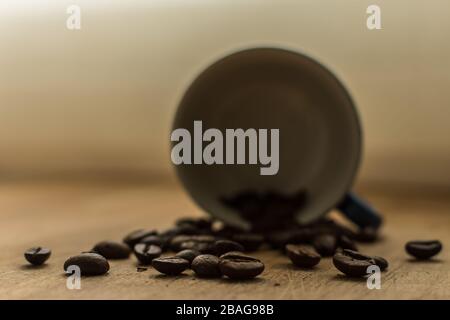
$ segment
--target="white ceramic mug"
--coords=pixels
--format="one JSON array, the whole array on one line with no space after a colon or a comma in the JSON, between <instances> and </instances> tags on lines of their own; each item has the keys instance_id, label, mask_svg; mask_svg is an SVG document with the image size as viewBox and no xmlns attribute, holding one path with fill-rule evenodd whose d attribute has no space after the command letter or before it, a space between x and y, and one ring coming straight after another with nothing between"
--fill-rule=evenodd
<instances>
[{"instance_id":1,"label":"white ceramic mug","mask_svg":"<svg viewBox=\"0 0 450 320\"><path fill-rule=\"evenodd\" d=\"M216 128L223 131L230 128L279 129L279 171L274 175L260 175L260 166L247 164L233 165L179 164L175 168L182 183L195 202L213 216L235 226L250 229L251 225L235 211L225 205L221 199L247 189L262 192L269 190L287 194L303 190L308 191L308 201L295 215L299 223L306 223L317 219L336 207L340 208L351 220L361 227L369 226L378 227L382 220L375 211L349 192L359 165L362 151L362 137L360 123L355 106L347 91L338 79L326 68L314 60L302 54L278 48L254 48L237 52L220 59L201 73L190 86L181 101L174 120L173 129L184 128L193 133L193 121L202 121L203 129Z\"/></svg>"}]
</instances>

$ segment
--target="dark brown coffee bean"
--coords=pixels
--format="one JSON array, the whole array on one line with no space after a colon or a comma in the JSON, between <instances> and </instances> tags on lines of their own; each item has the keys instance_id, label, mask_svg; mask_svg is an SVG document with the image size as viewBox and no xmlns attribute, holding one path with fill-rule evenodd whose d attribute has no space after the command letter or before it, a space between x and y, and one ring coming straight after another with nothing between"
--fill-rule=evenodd
<instances>
[{"instance_id":1,"label":"dark brown coffee bean","mask_svg":"<svg viewBox=\"0 0 450 320\"><path fill-rule=\"evenodd\" d=\"M132 232L127 235L123 240L123 242L127 244L130 249L133 249L135 244L139 243L142 239L148 236L152 235L156 235L158 233L154 230L148 230L140 229Z\"/></svg>"},{"instance_id":2,"label":"dark brown coffee bean","mask_svg":"<svg viewBox=\"0 0 450 320\"><path fill-rule=\"evenodd\" d=\"M46 261L47 261L51 254L51 250L47 248L38 247L34 247L29 249L24 253L25 258L30 264L35 265L41 265Z\"/></svg>"},{"instance_id":3,"label":"dark brown coffee bean","mask_svg":"<svg viewBox=\"0 0 450 320\"><path fill-rule=\"evenodd\" d=\"M287 229L270 233L267 237L267 240L273 248L280 248L284 249L287 244L306 244L310 242L314 237L313 230L308 228L301 229Z\"/></svg>"},{"instance_id":4,"label":"dark brown coffee bean","mask_svg":"<svg viewBox=\"0 0 450 320\"><path fill-rule=\"evenodd\" d=\"M208 246L206 244L212 245L216 240L215 236L207 235L178 235L171 239L170 244L170 250L177 252L186 249L191 249L199 251L205 250ZM200 243L204 244L198 246L201 248L197 248L193 242ZM182 244L187 242L191 242L189 244L185 244L182 248Z\"/></svg>"},{"instance_id":5,"label":"dark brown coffee bean","mask_svg":"<svg viewBox=\"0 0 450 320\"><path fill-rule=\"evenodd\" d=\"M430 240L426 241L409 241L405 246L406 251L411 255L416 258L421 260L428 259L438 254L442 249L442 243L438 240Z\"/></svg>"},{"instance_id":6,"label":"dark brown coffee bean","mask_svg":"<svg viewBox=\"0 0 450 320\"><path fill-rule=\"evenodd\" d=\"M221 277L221 272L219 266L219 257L212 255L206 254L204 255L199 255L193 260L191 264L191 268L197 276L201 277L210 278Z\"/></svg>"},{"instance_id":7,"label":"dark brown coffee bean","mask_svg":"<svg viewBox=\"0 0 450 320\"><path fill-rule=\"evenodd\" d=\"M339 238L338 242L338 246L343 249L350 249L348 250L358 251L356 244L347 236L345 235L340 235Z\"/></svg>"},{"instance_id":8,"label":"dark brown coffee bean","mask_svg":"<svg viewBox=\"0 0 450 320\"><path fill-rule=\"evenodd\" d=\"M203 254L215 254L215 250L214 243L205 242L191 241L185 241L187 242L183 242L180 246L180 250L193 250L198 251Z\"/></svg>"},{"instance_id":9,"label":"dark brown coffee bean","mask_svg":"<svg viewBox=\"0 0 450 320\"><path fill-rule=\"evenodd\" d=\"M337 246L336 236L329 234L322 234L317 236L316 236L313 241L313 245L316 251L322 256L331 256L335 253Z\"/></svg>"},{"instance_id":10,"label":"dark brown coffee bean","mask_svg":"<svg viewBox=\"0 0 450 320\"><path fill-rule=\"evenodd\" d=\"M388 261L385 259L379 256L371 256L361 253L360 252L348 249L344 249L342 253L351 257L355 259L362 260L373 260L378 267L379 267L381 271L383 271L388 268Z\"/></svg>"},{"instance_id":11,"label":"dark brown coffee bean","mask_svg":"<svg viewBox=\"0 0 450 320\"><path fill-rule=\"evenodd\" d=\"M244 247L244 251L251 252L251 251L255 251L262 245L264 241L264 237L260 234L254 233L241 233L231 236L232 240L240 244Z\"/></svg>"},{"instance_id":12,"label":"dark brown coffee bean","mask_svg":"<svg viewBox=\"0 0 450 320\"><path fill-rule=\"evenodd\" d=\"M191 264L195 258L201 254L199 251L189 249L185 249L177 253L175 256L181 258L188 260Z\"/></svg>"},{"instance_id":13,"label":"dark brown coffee bean","mask_svg":"<svg viewBox=\"0 0 450 320\"><path fill-rule=\"evenodd\" d=\"M241 280L254 278L263 272L264 268L264 264L259 260L255 258L242 256L236 257L237 256L228 255L228 256L220 258L219 267L222 274L232 279L241 279Z\"/></svg>"},{"instance_id":14,"label":"dark brown coffee bean","mask_svg":"<svg viewBox=\"0 0 450 320\"><path fill-rule=\"evenodd\" d=\"M242 252L236 251L231 251L233 252L228 252L224 254L219 257L221 259L231 258L238 259L240 258L245 259L249 259L249 260L253 259L257 261L258 261L258 259L251 257Z\"/></svg>"},{"instance_id":15,"label":"dark brown coffee bean","mask_svg":"<svg viewBox=\"0 0 450 320\"><path fill-rule=\"evenodd\" d=\"M225 253L233 251L244 251L244 247L240 244L236 242L229 240L219 240L214 243L214 253L219 256Z\"/></svg>"},{"instance_id":16,"label":"dark brown coffee bean","mask_svg":"<svg viewBox=\"0 0 450 320\"><path fill-rule=\"evenodd\" d=\"M103 241L98 243L93 247L92 251L97 253L101 255L107 259L127 259L129 256L131 251L127 245L121 243L110 241Z\"/></svg>"},{"instance_id":17,"label":"dark brown coffee bean","mask_svg":"<svg viewBox=\"0 0 450 320\"><path fill-rule=\"evenodd\" d=\"M142 243L139 243L135 245L134 249L134 253L139 262L143 265L150 265L152 262L152 260L160 256L162 252L161 248L155 245L150 245Z\"/></svg>"},{"instance_id":18,"label":"dark brown coffee bean","mask_svg":"<svg viewBox=\"0 0 450 320\"><path fill-rule=\"evenodd\" d=\"M163 252L169 249L169 239L166 237L155 235L150 235L152 236L148 236L140 240L139 243L142 243L150 245L156 245L161 248L161 249Z\"/></svg>"},{"instance_id":19,"label":"dark brown coffee bean","mask_svg":"<svg viewBox=\"0 0 450 320\"><path fill-rule=\"evenodd\" d=\"M181 218L176 221L176 226L182 226L189 225L199 229L210 229L213 222L209 219L203 218L196 218L184 217L186 218Z\"/></svg>"},{"instance_id":20,"label":"dark brown coffee bean","mask_svg":"<svg viewBox=\"0 0 450 320\"><path fill-rule=\"evenodd\" d=\"M378 230L374 228L370 227L365 227L365 228L358 230L358 232L354 234L354 240L364 243L372 243L378 240Z\"/></svg>"},{"instance_id":21,"label":"dark brown coffee bean","mask_svg":"<svg viewBox=\"0 0 450 320\"><path fill-rule=\"evenodd\" d=\"M102 275L108 272L110 267L108 261L102 256L98 254L94 253L83 253L76 256L71 257L65 261L64 266L65 272L70 266L75 265L79 267L82 275Z\"/></svg>"},{"instance_id":22,"label":"dark brown coffee bean","mask_svg":"<svg viewBox=\"0 0 450 320\"><path fill-rule=\"evenodd\" d=\"M185 259L177 257L162 257L164 258L159 258L153 259L152 264L153 267L158 271L164 274L173 276L178 275L187 269L190 265L189 261Z\"/></svg>"},{"instance_id":23,"label":"dark brown coffee bean","mask_svg":"<svg viewBox=\"0 0 450 320\"><path fill-rule=\"evenodd\" d=\"M311 268L318 264L321 260L321 256L311 248L301 245L297 245L289 244L285 246L287 255L290 259L294 265L304 268Z\"/></svg>"},{"instance_id":24,"label":"dark brown coffee bean","mask_svg":"<svg viewBox=\"0 0 450 320\"><path fill-rule=\"evenodd\" d=\"M343 253L336 253L333 257L333 263L336 268L343 273L349 276L354 277L362 277L368 275L367 270L371 265L375 265L375 261L372 259L367 260L365 259L363 260L355 258Z\"/></svg>"}]
</instances>

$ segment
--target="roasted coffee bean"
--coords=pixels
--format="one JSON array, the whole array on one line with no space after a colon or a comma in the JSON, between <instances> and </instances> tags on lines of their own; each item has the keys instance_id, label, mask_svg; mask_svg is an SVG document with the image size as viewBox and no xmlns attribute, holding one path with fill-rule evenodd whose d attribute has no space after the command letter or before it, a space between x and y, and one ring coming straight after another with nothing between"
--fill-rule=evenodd
<instances>
[{"instance_id":1,"label":"roasted coffee bean","mask_svg":"<svg viewBox=\"0 0 450 320\"><path fill-rule=\"evenodd\" d=\"M25 258L30 264L37 265L42 265L49 258L51 254L51 250L47 248L38 247L34 247L29 249L24 253Z\"/></svg>"},{"instance_id":2,"label":"roasted coffee bean","mask_svg":"<svg viewBox=\"0 0 450 320\"><path fill-rule=\"evenodd\" d=\"M154 245L150 245L142 243L139 243L135 245L134 250L135 255L139 262L143 265L150 265L152 262L152 260L160 256L162 252L161 248L158 246Z\"/></svg>"},{"instance_id":3,"label":"roasted coffee bean","mask_svg":"<svg viewBox=\"0 0 450 320\"><path fill-rule=\"evenodd\" d=\"M313 241L313 245L316 251L322 256L331 256L335 253L337 246L336 236L329 234L322 234L317 236L316 236Z\"/></svg>"},{"instance_id":4,"label":"roasted coffee bean","mask_svg":"<svg viewBox=\"0 0 450 320\"><path fill-rule=\"evenodd\" d=\"M206 254L197 256L191 263L191 268L197 276L206 278L210 278L221 277L221 272L219 266L219 259L217 256Z\"/></svg>"},{"instance_id":5,"label":"roasted coffee bean","mask_svg":"<svg viewBox=\"0 0 450 320\"><path fill-rule=\"evenodd\" d=\"M153 267L158 271L164 274L173 276L178 275L187 269L190 265L189 261L185 259L177 257L162 257L164 258L159 258L153 259L152 264Z\"/></svg>"},{"instance_id":6,"label":"roasted coffee bean","mask_svg":"<svg viewBox=\"0 0 450 320\"><path fill-rule=\"evenodd\" d=\"M359 229L357 233L354 234L354 240L364 243L371 243L375 242L378 238L378 230L374 228L370 227L366 227L362 229Z\"/></svg>"},{"instance_id":7,"label":"roasted coffee bean","mask_svg":"<svg viewBox=\"0 0 450 320\"><path fill-rule=\"evenodd\" d=\"M103 241L98 243L93 247L92 251L97 253L101 255L107 259L127 259L129 256L131 251L127 245L121 243L110 241Z\"/></svg>"},{"instance_id":8,"label":"roasted coffee bean","mask_svg":"<svg viewBox=\"0 0 450 320\"><path fill-rule=\"evenodd\" d=\"M70 266L75 265L79 267L82 275L102 275L108 272L110 267L108 261L102 256L98 254L94 253L83 253L76 256L71 257L65 261L64 266L65 272Z\"/></svg>"},{"instance_id":9,"label":"roasted coffee bean","mask_svg":"<svg viewBox=\"0 0 450 320\"><path fill-rule=\"evenodd\" d=\"M264 241L264 237L260 234L254 233L237 233L239 234L235 234L230 238L234 241L240 244L244 247L244 251L251 252L251 251L255 251L262 245Z\"/></svg>"},{"instance_id":10,"label":"roasted coffee bean","mask_svg":"<svg viewBox=\"0 0 450 320\"><path fill-rule=\"evenodd\" d=\"M358 251L356 244L347 236L345 235L340 235L339 238L338 242L338 246L343 249L350 249L348 250Z\"/></svg>"},{"instance_id":11,"label":"roasted coffee bean","mask_svg":"<svg viewBox=\"0 0 450 320\"><path fill-rule=\"evenodd\" d=\"M148 236L152 235L156 235L158 233L154 230L148 230L140 229L132 232L127 235L122 241L128 245L130 249L133 249L135 244L139 243L142 239Z\"/></svg>"},{"instance_id":12,"label":"roasted coffee bean","mask_svg":"<svg viewBox=\"0 0 450 320\"><path fill-rule=\"evenodd\" d=\"M273 232L268 235L267 238L268 243L274 248L280 248L284 249L286 244L304 244L309 243L312 239L314 235L312 229L306 228L299 229L287 229Z\"/></svg>"},{"instance_id":13,"label":"roasted coffee bean","mask_svg":"<svg viewBox=\"0 0 450 320\"><path fill-rule=\"evenodd\" d=\"M191 249L199 251L206 250L208 246L206 244L212 245L216 240L215 236L207 235L178 235L173 238L170 242L170 249L176 252L180 251L184 249ZM195 246L194 242L197 243L203 243L203 245L198 245L202 250ZM191 242L189 244L185 244L182 248L182 244L187 242Z\"/></svg>"},{"instance_id":14,"label":"roasted coffee bean","mask_svg":"<svg viewBox=\"0 0 450 320\"><path fill-rule=\"evenodd\" d=\"M242 255L234 256L228 253L228 256L223 256L220 258L219 267L222 274L232 279L250 279L255 277L262 273L264 269L264 264L259 260L255 258Z\"/></svg>"},{"instance_id":15,"label":"roasted coffee bean","mask_svg":"<svg viewBox=\"0 0 450 320\"><path fill-rule=\"evenodd\" d=\"M166 245L163 240L160 236L149 236L140 240L139 243L141 243L148 244L148 245L152 244L161 248L161 250L163 249L164 245Z\"/></svg>"},{"instance_id":16,"label":"roasted coffee bean","mask_svg":"<svg viewBox=\"0 0 450 320\"><path fill-rule=\"evenodd\" d=\"M220 259L233 258L240 259L238 258L247 259L255 259L250 256L249 256L242 252L236 251L231 251L233 252L228 252L224 254L219 257Z\"/></svg>"},{"instance_id":17,"label":"roasted coffee bean","mask_svg":"<svg viewBox=\"0 0 450 320\"><path fill-rule=\"evenodd\" d=\"M210 229L213 222L209 219L203 218L194 218L184 217L186 218L181 218L176 221L176 226L181 226L190 225L196 227L194 228L203 229Z\"/></svg>"},{"instance_id":18,"label":"roasted coffee bean","mask_svg":"<svg viewBox=\"0 0 450 320\"><path fill-rule=\"evenodd\" d=\"M203 254L215 254L215 250L214 243L205 242L191 241L186 241L188 242L183 242L180 246L180 250L193 250L198 251Z\"/></svg>"},{"instance_id":19,"label":"roasted coffee bean","mask_svg":"<svg viewBox=\"0 0 450 320\"><path fill-rule=\"evenodd\" d=\"M343 253L336 253L333 257L333 263L336 268L343 273L349 276L354 277L360 277L368 275L367 270L371 265L375 265L375 261L372 259L366 259L362 260Z\"/></svg>"},{"instance_id":20,"label":"roasted coffee bean","mask_svg":"<svg viewBox=\"0 0 450 320\"><path fill-rule=\"evenodd\" d=\"M430 240L426 241L411 241L405 244L405 248L407 252L414 257L421 260L428 259L438 254L442 249L442 243L438 240Z\"/></svg>"},{"instance_id":21,"label":"roasted coffee bean","mask_svg":"<svg viewBox=\"0 0 450 320\"><path fill-rule=\"evenodd\" d=\"M214 243L214 253L219 256L225 253L233 251L245 251L244 247L240 244L236 242L229 240L219 240Z\"/></svg>"},{"instance_id":22,"label":"roasted coffee bean","mask_svg":"<svg viewBox=\"0 0 450 320\"><path fill-rule=\"evenodd\" d=\"M185 249L177 253L175 256L181 258L188 260L191 264L195 257L196 257L200 255L201 253L198 251L189 249Z\"/></svg>"},{"instance_id":23,"label":"roasted coffee bean","mask_svg":"<svg viewBox=\"0 0 450 320\"><path fill-rule=\"evenodd\" d=\"M311 268L318 264L321 260L321 256L313 249L307 247L303 245L297 245L290 244L286 245L286 254L290 259L294 265L304 268Z\"/></svg>"},{"instance_id":24,"label":"roasted coffee bean","mask_svg":"<svg viewBox=\"0 0 450 320\"><path fill-rule=\"evenodd\" d=\"M388 261L385 259L379 256L372 256L366 255L357 251L352 250L348 249L344 249L342 253L356 259L361 260L373 260L378 267L379 267L381 271L383 271L388 268Z\"/></svg>"}]
</instances>

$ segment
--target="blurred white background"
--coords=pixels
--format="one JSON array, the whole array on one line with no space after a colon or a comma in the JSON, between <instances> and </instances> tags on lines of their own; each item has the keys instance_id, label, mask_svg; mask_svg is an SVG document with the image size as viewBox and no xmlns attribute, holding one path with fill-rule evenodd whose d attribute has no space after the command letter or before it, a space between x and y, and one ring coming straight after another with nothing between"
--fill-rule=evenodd
<instances>
[{"instance_id":1,"label":"blurred white background","mask_svg":"<svg viewBox=\"0 0 450 320\"><path fill-rule=\"evenodd\" d=\"M349 89L358 106L363 122L365 137L365 153L359 179L365 182L416 182L432 185L450 185L450 2L446 0L415 1L411 0L348 0L242 1L220 0L127 0L45 1L1 0L0 9L0 176L44 175L70 172L82 174L95 172L154 173L158 175L173 174L169 154L169 136L172 118L181 95L197 73L216 59L232 51L249 46L273 45L291 48L312 56L335 71ZM371 3L381 6L382 30L369 31L366 27L366 9ZM66 30L67 8L71 3L81 6L81 31Z\"/></svg>"}]
</instances>

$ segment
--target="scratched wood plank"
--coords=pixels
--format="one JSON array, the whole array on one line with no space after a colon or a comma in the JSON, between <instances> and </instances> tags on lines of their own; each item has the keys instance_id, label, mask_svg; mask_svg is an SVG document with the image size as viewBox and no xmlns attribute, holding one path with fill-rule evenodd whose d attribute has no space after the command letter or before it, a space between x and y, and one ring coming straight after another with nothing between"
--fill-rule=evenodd
<instances>
[{"instance_id":1,"label":"scratched wood plank","mask_svg":"<svg viewBox=\"0 0 450 320\"><path fill-rule=\"evenodd\" d=\"M324 259L314 271L299 270L291 266L286 258L277 252L268 250L255 254L265 262L266 269L262 276L252 281L240 282L225 280L200 280L195 278L190 271L176 278L162 276L151 269L140 273L136 272L136 262L134 258L124 261L112 261L109 275L99 277L83 278L81 290L68 290L62 268L63 262L67 257L88 249L97 241L105 239L120 240L125 233L138 227L161 228L169 227L177 216L202 215L179 187L169 184L102 184L49 182L45 183L3 182L0 187L0 298L7 299L222 299L450 299L450 197L446 194L438 196L429 195L388 193L380 190L363 189L363 193L385 214L386 220L382 241L374 245L360 246L363 252L385 256L390 262L390 269L382 275L382 290L368 290L364 280L353 280L340 275L329 259ZM444 251L437 259L430 262L416 262L409 259L402 248L407 240L416 238L440 238L444 244ZM26 265L22 254L25 249L36 244L51 247L54 254L46 265L40 268L31 268Z\"/></svg>"}]
</instances>

